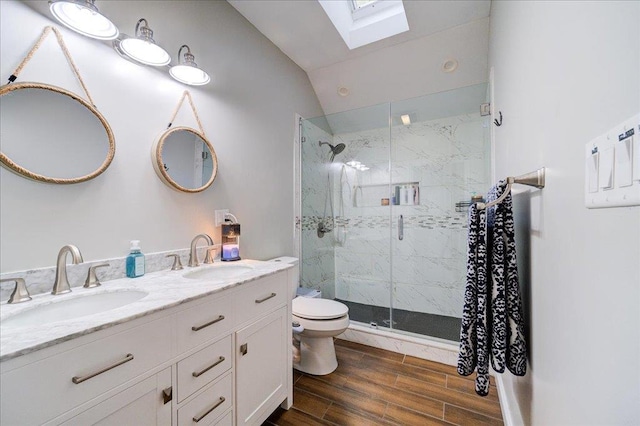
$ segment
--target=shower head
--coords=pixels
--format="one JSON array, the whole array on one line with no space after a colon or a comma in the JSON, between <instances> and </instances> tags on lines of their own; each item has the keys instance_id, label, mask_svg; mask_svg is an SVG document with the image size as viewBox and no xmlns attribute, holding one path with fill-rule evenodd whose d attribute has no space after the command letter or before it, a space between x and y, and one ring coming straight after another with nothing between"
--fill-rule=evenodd
<instances>
[{"instance_id":1,"label":"shower head","mask_svg":"<svg viewBox=\"0 0 640 426\"><path fill-rule=\"evenodd\" d=\"M319 141L319 146L321 146L325 144L329 146L331 151L331 156L330 160L333 161L336 155L340 154L346 147L345 143L340 143L335 146L327 142Z\"/></svg>"}]
</instances>

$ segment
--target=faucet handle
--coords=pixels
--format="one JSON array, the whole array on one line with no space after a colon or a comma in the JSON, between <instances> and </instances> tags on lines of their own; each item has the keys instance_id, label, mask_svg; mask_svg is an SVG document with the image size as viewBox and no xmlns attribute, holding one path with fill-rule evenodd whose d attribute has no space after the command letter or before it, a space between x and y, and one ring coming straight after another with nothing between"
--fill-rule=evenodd
<instances>
[{"instance_id":1,"label":"faucet handle","mask_svg":"<svg viewBox=\"0 0 640 426\"><path fill-rule=\"evenodd\" d=\"M178 254L168 254L170 255L166 255L166 257L173 257L174 259L173 265L172 265L171 269L172 271L181 270L183 269L183 266L181 262L180 257Z\"/></svg>"},{"instance_id":2,"label":"faucet handle","mask_svg":"<svg viewBox=\"0 0 640 426\"><path fill-rule=\"evenodd\" d=\"M204 262L206 264L213 264L214 262L214 255L212 255L212 251L213 251L222 245L220 244L215 244L208 246L206 249L206 254Z\"/></svg>"},{"instance_id":3,"label":"faucet handle","mask_svg":"<svg viewBox=\"0 0 640 426\"><path fill-rule=\"evenodd\" d=\"M86 288L91 288L100 286L101 284L98 279L95 270L98 268L110 266L110 263L100 263L102 264L97 264L90 266L88 272L87 277L85 283L83 287Z\"/></svg>"},{"instance_id":4,"label":"faucet handle","mask_svg":"<svg viewBox=\"0 0 640 426\"><path fill-rule=\"evenodd\" d=\"M31 300L31 298L27 289L25 279L21 278L8 278L6 279L1 279L0 283L5 282L15 282L16 284L14 290L10 296L8 300L8 304L12 304L24 302Z\"/></svg>"}]
</instances>

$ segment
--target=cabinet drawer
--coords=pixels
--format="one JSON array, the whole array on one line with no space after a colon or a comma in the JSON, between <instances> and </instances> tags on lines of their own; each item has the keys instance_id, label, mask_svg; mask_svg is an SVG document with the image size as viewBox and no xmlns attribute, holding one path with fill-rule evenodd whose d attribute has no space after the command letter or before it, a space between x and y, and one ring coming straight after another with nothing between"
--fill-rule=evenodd
<instances>
[{"instance_id":1,"label":"cabinet drawer","mask_svg":"<svg viewBox=\"0 0 640 426\"><path fill-rule=\"evenodd\" d=\"M216 426L233 426L233 412L231 411L228 413L222 418L215 423Z\"/></svg>"},{"instance_id":2,"label":"cabinet drawer","mask_svg":"<svg viewBox=\"0 0 640 426\"><path fill-rule=\"evenodd\" d=\"M9 425L30 424L39 424L63 413L137 376L171 358L171 318L163 318L69 350L3 374L0 379L1 395L0 423Z\"/></svg>"},{"instance_id":3,"label":"cabinet drawer","mask_svg":"<svg viewBox=\"0 0 640 426\"><path fill-rule=\"evenodd\" d=\"M202 426L211 425L226 411L232 406L233 402L232 375L229 373L216 383L204 391L191 401L178 410L178 426L195 425Z\"/></svg>"},{"instance_id":4,"label":"cabinet drawer","mask_svg":"<svg viewBox=\"0 0 640 426\"><path fill-rule=\"evenodd\" d=\"M279 273L259 280L250 284L243 285L236 296L236 301L238 308L238 324L240 324L269 312L286 303L287 297L287 277L286 273Z\"/></svg>"},{"instance_id":5,"label":"cabinet drawer","mask_svg":"<svg viewBox=\"0 0 640 426\"><path fill-rule=\"evenodd\" d=\"M233 315L232 302L231 298L227 296L223 297L209 296L205 302L177 314L176 322L177 326L177 343L178 353L182 353L199 345L216 339L229 332L235 324Z\"/></svg>"},{"instance_id":6,"label":"cabinet drawer","mask_svg":"<svg viewBox=\"0 0 640 426\"><path fill-rule=\"evenodd\" d=\"M230 368L232 363L231 359L232 355L231 339L231 335L230 335L181 361L177 365L177 370L178 384L177 388L178 402L182 402L186 398L196 391L222 374Z\"/></svg>"}]
</instances>

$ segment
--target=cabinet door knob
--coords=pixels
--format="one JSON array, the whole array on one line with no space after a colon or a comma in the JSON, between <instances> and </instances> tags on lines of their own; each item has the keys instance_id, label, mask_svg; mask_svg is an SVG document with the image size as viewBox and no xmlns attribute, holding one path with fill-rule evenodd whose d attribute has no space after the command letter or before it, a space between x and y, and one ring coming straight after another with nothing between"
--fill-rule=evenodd
<instances>
[{"instance_id":1,"label":"cabinet door knob","mask_svg":"<svg viewBox=\"0 0 640 426\"><path fill-rule=\"evenodd\" d=\"M240 346L240 351L242 355L246 355L248 351L248 344L246 343Z\"/></svg>"},{"instance_id":2,"label":"cabinet door knob","mask_svg":"<svg viewBox=\"0 0 640 426\"><path fill-rule=\"evenodd\" d=\"M166 404L172 400L172 387L167 387L169 388L164 389L162 393L163 393L163 403Z\"/></svg>"}]
</instances>

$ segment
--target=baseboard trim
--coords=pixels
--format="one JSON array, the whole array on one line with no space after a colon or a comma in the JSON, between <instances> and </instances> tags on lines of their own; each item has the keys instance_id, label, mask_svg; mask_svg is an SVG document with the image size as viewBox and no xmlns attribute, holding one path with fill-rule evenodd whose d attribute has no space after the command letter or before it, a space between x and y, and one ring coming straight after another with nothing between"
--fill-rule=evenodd
<instances>
[{"instance_id":1,"label":"baseboard trim","mask_svg":"<svg viewBox=\"0 0 640 426\"><path fill-rule=\"evenodd\" d=\"M351 341L419 358L454 366L457 366L458 349L458 345L444 341L433 340L426 338L421 338L389 331L371 328L365 325L355 324L352 322L347 330L337 337L340 339Z\"/></svg>"},{"instance_id":2,"label":"baseboard trim","mask_svg":"<svg viewBox=\"0 0 640 426\"><path fill-rule=\"evenodd\" d=\"M510 379L503 374L495 374L496 385L500 402L503 420L505 426L524 426L524 421L521 415L517 401L513 397L513 390L507 390L508 385L505 383Z\"/></svg>"}]
</instances>

